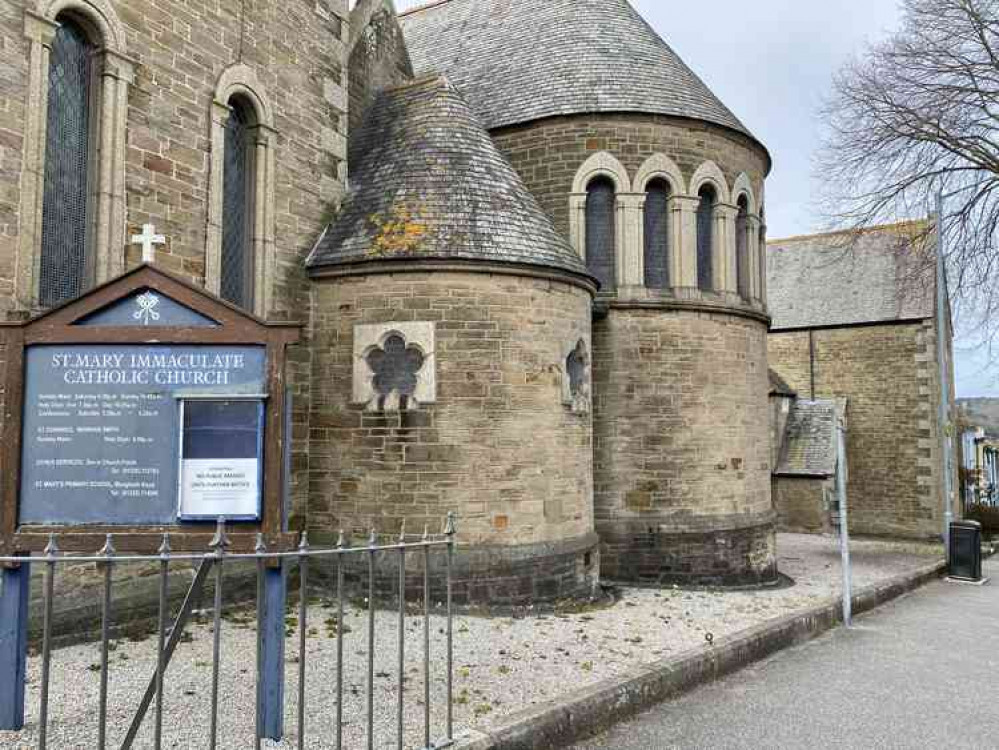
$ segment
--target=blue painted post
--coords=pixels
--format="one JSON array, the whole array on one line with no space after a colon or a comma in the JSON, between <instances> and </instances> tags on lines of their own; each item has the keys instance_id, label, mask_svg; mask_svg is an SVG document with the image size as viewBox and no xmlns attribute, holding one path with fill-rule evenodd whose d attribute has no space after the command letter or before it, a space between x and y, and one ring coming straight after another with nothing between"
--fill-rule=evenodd
<instances>
[{"instance_id":1,"label":"blue painted post","mask_svg":"<svg viewBox=\"0 0 999 750\"><path fill-rule=\"evenodd\" d=\"M264 572L263 603L261 610L261 620L258 624L258 636L261 640L261 664L258 679L257 709L263 738L279 741L283 738L285 656L284 652L285 636L286 573L283 563L278 567L267 567Z\"/></svg>"},{"instance_id":2,"label":"blue painted post","mask_svg":"<svg viewBox=\"0 0 999 750\"><path fill-rule=\"evenodd\" d=\"M25 677L28 636L28 612L30 585L30 564L24 563L15 568L3 569L0 578L0 674L5 676L0 682L0 730L18 731L24 728L25 704Z\"/></svg>"}]
</instances>

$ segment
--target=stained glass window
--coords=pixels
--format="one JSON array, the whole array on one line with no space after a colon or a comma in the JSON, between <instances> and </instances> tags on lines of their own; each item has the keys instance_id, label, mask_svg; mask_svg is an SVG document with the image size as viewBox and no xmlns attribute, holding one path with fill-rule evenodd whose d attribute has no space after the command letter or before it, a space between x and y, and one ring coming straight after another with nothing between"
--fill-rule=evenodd
<instances>
[{"instance_id":1,"label":"stained glass window","mask_svg":"<svg viewBox=\"0 0 999 750\"><path fill-rule=\"evenodd\" d=\"M749 286L749 244L748 240L749 224L748 201L745 195L741 195L738 201L738 213L736 223L736 261L738 292L743 299L748 300L750 295Z\"/></svg>"},{"instance_id":2,"label":"stained glass window","mask_svg":"<svg viewBox=\"0 0 999 750\"><path fill-rule=\"evenodd\" d=\"M669 287L669 209L670 187L666 181L658 179L650 182L647 187L644 214L644 267L645 287L655 289L664 289Z\"/></svg>"},{"instance_id":3,"label":"stained glass window","mask_svg":"<svg viewBox=\"0 0 999 750\"><path fill-rule=\"evenodd\" d=\"M48 83L48 100L39 289L39 302L46 307L56 305L80 295L87 287L90 275L90 256L92 240L89 229L90 189L92 66L94 48L83 30L71 20L60 18L51 50Z\"/></svg>"},{"instance_id":4,"label":"stained glass window","mask_svg":"<svg viewBox=\"0 0 999 750\"><path fill-rule=\"evenodd\" d=\"M699 193L700 202L697 211L697 267L698 287L702 290L712 290L714 285L713 278L714 213L715 213L716 194L712 186L703 186Z\"/></svg>"},{"instance_id":5,"label":"stained glass window","mask_svg":"<svg viewBox=\"0 0 999 750\"><path fill-rule=\"evenodd\" d=\"M615 214L616 192L614 183L609 178L599 177L589 183L587 190L586 213L586 256L588 269L600 281L602 290L613 290L616 285L615 262Z\"/></svg>"},{"instance_id":6,"label":"stained glass window","mask_svg":"<svg viewBox=\"0 0 999 750\"><path fill-rule=\"evenodd\" d=\"M223 200L221 278L220 284L221 296L228 301L250 310L254 305L253 290L254 262L252 249L253 193L254 188L253 167L252 108L240 98L230 100L231 111L225 130L225 149L223 171Z\"/></svg>"}]
</instances>

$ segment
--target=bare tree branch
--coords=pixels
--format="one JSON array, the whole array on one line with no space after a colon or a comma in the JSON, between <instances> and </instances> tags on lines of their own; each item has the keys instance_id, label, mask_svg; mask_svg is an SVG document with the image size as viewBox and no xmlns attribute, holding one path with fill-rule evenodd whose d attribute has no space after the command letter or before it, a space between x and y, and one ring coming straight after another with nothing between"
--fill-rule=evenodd
<instances>
[{"instance_id":1,"label":"bare tree branch","mask_svg":"<svg viewBox=\"0 0 999 750\"><path fill-rule=\"evenodd\" d=\"M948 276L961 314L975 317L975 325L991 339L999 336L999 186L999 0L902 0L903 22L901 30L885 42L869 47L863 56L847 64L834 79L833 92L821 110L828 134L814 166L820 187L820 210L831 228L857 229L924 216L932 211L937 190L952 194L942 224L946 239Z\"/></svg>"}]
</instances>

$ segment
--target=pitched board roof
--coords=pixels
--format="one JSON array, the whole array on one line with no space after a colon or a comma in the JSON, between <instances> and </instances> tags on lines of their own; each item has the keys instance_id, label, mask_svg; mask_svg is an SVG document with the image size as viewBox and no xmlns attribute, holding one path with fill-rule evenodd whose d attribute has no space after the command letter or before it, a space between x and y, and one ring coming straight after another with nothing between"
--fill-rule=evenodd
<instances>
[{"instance_id":1,"label":"pitched board roof","mask_svg":"<svg viewBox=\"0 0 999 750\"><path fill-rule=\"evenodd\" d=\"M808 328L931 318L935 313L935 266L925 238L926 222L910 222L868 230L858 235L828 234L770 241L767 248L768 306L775 330Z\"/></svg>"},{"instance_id":2,"label":"pitched board roof","mask_svg":"<svg viewBox=\"0 0 999 750\"><path fill-rule=\"evenodd\" d=\"M382 92L371 106L359 131L351 138L349 160L351 166L350 187L337 217L327 230L308 259L308 268L393 259L480 260L548 267L590 278L582 259L560 235L455 88L443 77L435 76Z\"/></svg>"},{"instance_id":3,"label":"pitched board roof","mask_svg":"<svg viewBox=\"0 0 999 750\"><path fill-rule=\"evenodd\" d=\"M557 115L599 112L638 112L678 116L711 122L750 135L748 130L625 0L445 0L400 15L400 20L417 74L442 72L452 80L490 129Z\"/></svg>"},{"instance_id":4,"label":"pitched board roof","mask_svg":"<svg viewBox=\"0 0 999 750\"><path fill-rule=\"evenodd\" d=\"M782 476L799 476L830 477L835 475L837 455L837 422L839 415L845 411L846 399L832 400L796 401L791 410L786 429L786 440L775 474Z\"/></svg>"}]
</instances>

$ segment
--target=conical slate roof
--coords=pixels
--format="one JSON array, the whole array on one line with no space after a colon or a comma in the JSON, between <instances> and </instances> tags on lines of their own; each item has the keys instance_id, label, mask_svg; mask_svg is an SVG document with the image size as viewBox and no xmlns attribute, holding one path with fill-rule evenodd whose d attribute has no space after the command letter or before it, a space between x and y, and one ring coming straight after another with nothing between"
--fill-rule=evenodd
<instances>
[{"instance_id":1,"label":"conical slate roof","mask_svg":"<svg viewBox=\"0 0 999 750\"><path fill-rule=\"evenodd\" d=\"M331 224L307 261L311 270L333 265L397 259L478 260L539 266L590 277L582 260L562 238L456 89L443 77L437 76L385 91L378 96L350 144L350 188L336 220Z\"/></svg>"},{"instance_id":2,"label":"conical slate roof","mask_svg":"<svg viewBox=\"0 0 999 750\"><path fill-rule=\"evenodd\" d=\"M490 129L558 115L601 112L637 112L685 117L717 124L752 135L625 0L446 0L405 13L400 19L416 73L443 72L456 85Z\"/></svg>"}]
</instances>

